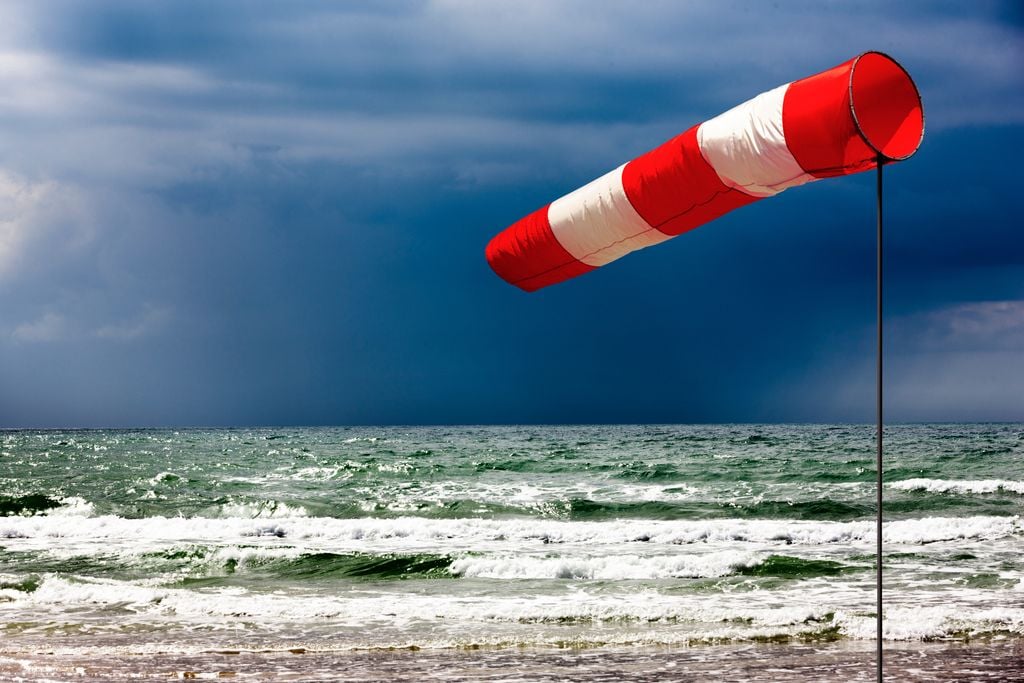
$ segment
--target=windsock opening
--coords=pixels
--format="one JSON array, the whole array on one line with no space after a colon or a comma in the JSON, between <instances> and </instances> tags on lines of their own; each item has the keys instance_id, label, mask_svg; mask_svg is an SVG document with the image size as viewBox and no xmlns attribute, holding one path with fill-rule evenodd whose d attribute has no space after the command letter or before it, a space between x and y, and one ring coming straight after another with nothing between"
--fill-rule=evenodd
<instances>
[{"instance_id":1,"label":"windsock opening","mask_svg":"<svg viewBox=\"0 0 1024 683\"><path fill-rule=\"evenodd\" d=\"M877 52L867 52L857 58L851 70L850 81L850 107L858 132L869 146L887 159L893 161L906 159L916 152L923 138L924 120L920 95L913 81L905 69L890 56Z\"/></svg>"}]
</instances>

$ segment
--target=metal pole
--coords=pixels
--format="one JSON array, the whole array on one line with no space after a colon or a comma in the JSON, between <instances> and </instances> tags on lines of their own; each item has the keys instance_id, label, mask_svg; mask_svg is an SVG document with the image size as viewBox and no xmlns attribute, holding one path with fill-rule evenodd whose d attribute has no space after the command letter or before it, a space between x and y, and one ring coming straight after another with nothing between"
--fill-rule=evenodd
<instances>
[{"instance_id":1,"label":"metal pole","mask_svg":"<svg viewBox=\"0 0 1024 683\"><path fill-rule=\"evenodd\" d=\"M876 260L877 278L876 282L877 336L876 397L876 511L876 609L877 677L878 683L883 682L883 597L882 576L883 570L882 559L883 509L883 324L883 174L884 159L880 154L877 160L877 203Z\"/></svg>"}]
</instances>

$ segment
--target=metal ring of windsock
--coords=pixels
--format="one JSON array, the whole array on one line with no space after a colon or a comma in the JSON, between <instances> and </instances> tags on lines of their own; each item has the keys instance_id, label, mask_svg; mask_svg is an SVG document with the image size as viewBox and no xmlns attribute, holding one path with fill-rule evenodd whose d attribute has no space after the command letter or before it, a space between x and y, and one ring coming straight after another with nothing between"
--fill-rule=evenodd
<instances>
[{"instance_id":1,"label":"metal ring of windsock","mask_svg":"<svg viewBox=\"0 0 1024 683\"><path fill-rule=\"evenodd\" d=\"M586 273L632 252L689 231L730 211L795 186L823 178L866 171L884 163L906 159L916 152L923 137L924 121L920 96L908 72L892 58L880 52L866 52L836 67L761 94L701 124L517 221L491 240L486 251L487 261L500 277L523 290L532 291Z\"/></svg>"}]
</instances>

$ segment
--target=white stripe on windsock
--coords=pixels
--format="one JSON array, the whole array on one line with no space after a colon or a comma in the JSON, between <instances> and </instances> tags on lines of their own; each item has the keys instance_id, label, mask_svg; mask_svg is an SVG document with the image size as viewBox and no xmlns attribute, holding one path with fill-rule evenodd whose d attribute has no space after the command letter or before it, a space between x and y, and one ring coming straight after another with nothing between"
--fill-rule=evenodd
<instances>
[{"instance_id":1,"label":"white stripe on windsock","mask_svg":"<svg viewBox=\"0 0 1024 683\"><path fill-rule=\"evenodd\" d=\"M602 266L632 251L665 241L671 237L650 226L635 210L625 193L622 181L623 165L553 202L548 209L548 218L553 234L563 248L579 261L591 266Z\"/></svg>"},{"instance_id":2,"label":"white stripe on windsock","mask_svg":"<svg viewBox=\"0 0 1024 683\"><path fill-rule=\"evenodd\" d=\"M783 103L789 83L755 97L701 124L696 135L701 153L726 185L753 196L762 197L772 196L790 187L800 185L816 179L801 168L787 147L783 127Z\"/></svg>"}]
</instances>

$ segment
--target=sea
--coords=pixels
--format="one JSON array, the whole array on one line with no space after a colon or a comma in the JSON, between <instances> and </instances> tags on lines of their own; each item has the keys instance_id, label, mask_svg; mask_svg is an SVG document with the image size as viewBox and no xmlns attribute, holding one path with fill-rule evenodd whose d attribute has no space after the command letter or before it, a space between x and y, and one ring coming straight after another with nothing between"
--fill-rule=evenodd
<instances>
[{"instance_id":1,"label":"sea","mask_svg":"<svg viewBox=\"0 0 1024 683\"><path fill-rule=\"evenodd\" d=\"M215 677L296 680L788 680L784 661L796 680L874 680L875 594L875 430L871 425L722 425L483 426L0 431L0 680L78 680L82 678ZM976 674L955 680L1024 680L1024 424L906 424L885 428L884 637L897 680L940 680L959 666Z\"/></svg>"}]
</instances>

